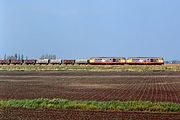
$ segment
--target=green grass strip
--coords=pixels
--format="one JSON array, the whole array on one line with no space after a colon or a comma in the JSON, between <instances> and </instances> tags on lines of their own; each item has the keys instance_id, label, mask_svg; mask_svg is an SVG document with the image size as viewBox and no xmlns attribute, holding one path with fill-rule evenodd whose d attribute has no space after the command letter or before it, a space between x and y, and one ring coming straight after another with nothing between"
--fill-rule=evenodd
<instances>
[{"instance_id":1,"label":"green grass strip","mask_svg":"<svg viewBox=\"0 0 180 120\"><path fill-rule=\"evenodd\" d=\"M135 111L162 112L180 112L180 104L173 103L155 102L157 103L146 101L147 102L139 101L129 101L125 102L115 101L104 102L92 101L73 101L61 99L45 99L21 100L17 100L11 99L13 100L0 100L0 109L7 108L19 108L38 109L45 109L43 108L50 109L71 109L90 110L107 110L126 111Z\"/></svg>"}]
</instances>

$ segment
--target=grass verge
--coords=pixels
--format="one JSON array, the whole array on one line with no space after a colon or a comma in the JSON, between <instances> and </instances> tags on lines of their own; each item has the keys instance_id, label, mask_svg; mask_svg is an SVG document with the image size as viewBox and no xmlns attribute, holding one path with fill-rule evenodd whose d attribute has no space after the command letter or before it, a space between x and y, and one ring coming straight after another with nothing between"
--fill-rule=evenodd
<instances>
[{"instance_id":1,"label":"grass verge","mask_svg":"<svg viewBox=\"0 0 180 120\"><path fill-rule=\"evenodd\" d=\"M155 103L147 101L146 102L140 101L129 101L125 102L115 101L104 102L92 101L73 101L61 99L35 99L31 100L25 99L27 100L15 100L11 99L13 100L0 100L0 109L7 108L19 108L38 109L71 109L90 110L106 110L125 111L132 111L159 112L180 112L180 104L173 103L169 103L159 102Z\"/></svg>"},{"instance_id":2,"label":"grass verge","mask_svg":"<svg viewBox=\"0 0 180 120\"><path fill-rule=\"evenodd\" d=\"M101 71L135 71L139 72L150 71L180 71L180 65L146 65L141 66L131 65L133 66L127 65L0 65L0 71L98 71L96 72Z\"/></svg>"}]
</instances>

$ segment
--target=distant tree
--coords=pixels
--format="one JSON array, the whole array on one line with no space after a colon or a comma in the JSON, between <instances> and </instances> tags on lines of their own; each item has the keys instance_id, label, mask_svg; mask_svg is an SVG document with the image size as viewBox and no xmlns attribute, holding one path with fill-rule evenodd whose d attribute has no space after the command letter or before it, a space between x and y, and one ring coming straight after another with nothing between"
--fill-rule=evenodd
<instances>
[{"instance_id":1,"label":"distant tree","mask_svg":"<svg viewBox=\"0 0 180 120\"><path fill-rule=\"evenodd\" d=\"M47 53L45 56L45 59L49 59L49 55Z\"/></svg>"},{"instance_id":2,"label":"distant tree","mask_svg":"<svg viewBox=\"0 0 180 120\"><path fill-rule=\"evenodd\" d=\"M7 57L9 61L10 60L15 60L16 59L15 56L12 55Z\"/></svg>"},{"instance_id":3,"label":"distant tree","mask_svg":"<svg viewBox=\"0 0 180 120\"><path fill-rule=\"evenodd\" d=\"M14 59L17 60L18 58L17 52L14 56Z\"/></svg>"},{"instance_id":4,"label":"distant tree","mask_svg":"<svg viewBox=\"0 0 180 120\"><path fill-rule=\"evenodd\" d=\"M4 60L7 60L7 57L5 53L4 58Z\"/></svg>"},{"instance_id":5,"label":"distant tree","mask_svg":"<svg viewBox=\"0 0 180 120\"><path fill-rule=\"evenodd\" d=\"M24 60L24 55L22 53L21 57L21 60Z\"/></svg>"},{"instance_id":6,"label":"distant tree","mask_svg":"<svg viewBox=\"0 0 180 120\"><path fill-rule=\"evenodd\" d=\"M17 54L17 53L13 55L6 55L5 53L4 57L4 60L24 60L24 55L22 54ZM26 58L27 59L28 59L27 55Z\"/></svg>"},{"instance_id":7,"label":"distant tree","mask_svg":"<svg viewBox=\"0 0 180 120\"><path fill-rule=\"evenodd\" d=\"M19 53L18 57L18 60L21 60L21 55Z\"/></svg>"},{"instance_id":8,"label":"distant tree","mask_svg":"<svg viewBox=\"0 0 180 120\"><path fill-rule=\"evenodd\" d=\"M42 59L56 59L56 55L50 54L44 54L39 58Z\"/></svg>"},{"instance_id":9,"label":"distant tree","mask_svg":"<svg viewBox=\"0 0 180 120\"><path fill-rule=\"evenodd\" d=\"M45 55L43 55L39 58L41 59L45 59Z\"/></svg>"},{"instance_id":10,"label":"distant tree","mask_svg":"<svg viewBox=\"0 0 180 120\"><path fill-rule=\"evenodd\" d=\"M10 60L9 56L7 56L7 60Z\"/></svg>"},{"instance_id":11,"label":"distant tree","mask_svg":"<svg viewBox=\"0 0 180 120\"><path fill-rule=\"evenodd\" d=\"M52 59L56 59L56 55L54 55L53 54Z\"/></svg>"},{"instance_id":12,"label":"distant tree","mask_svg":"<svg viewBox=\"0 0 180 120\"><path fill-rule=\"evenodd\" d=\"M26 55L26 60L28 60L28 57Z\"/></svg>"},{"instance_id":13,"label":"distant tree","mask_svg":"<svg viewBox=\"0 0 180 120\"><path fill-rule=\"evenodd\" d=\"M12 56L7 56L7 60L12 60Z\"/></svg>"},{"instance_id":14,"label":"distant tree","mask_svg":"<svg viewBox=\"0 0 180 120\"><path fill-rule=\"evenodd\" d=\"M52 55L49 54L48 57L48 59L52 59Z\"/></svg>"},{"instance_id":15,"label":"distant tree","mask_svg":"<svg viewBox=\"0 0 180 120\"><path fill-rule=\"evenodd\" d=\"M53 55L49 55L49 59L52 59L53 57Z\"/></svg>"}]
</instances>

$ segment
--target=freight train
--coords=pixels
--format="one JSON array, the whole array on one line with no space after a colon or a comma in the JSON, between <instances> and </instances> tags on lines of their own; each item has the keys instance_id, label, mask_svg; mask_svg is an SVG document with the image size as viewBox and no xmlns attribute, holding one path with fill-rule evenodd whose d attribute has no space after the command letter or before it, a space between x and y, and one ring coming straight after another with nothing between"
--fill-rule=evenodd
<instances>
[{"instance_id":1,"label":"freight train","mask_svg":"<svg viewBox=\"0 0 180 120\"><path fill-rule=\"evenodd\" d=\"M163 65L164 63L164 59L161 57L131 57L126 59L125 57L93 57L89 59L78 59L70 60L52 59L43 59L25 60L0 60L0 65L62 65L60 64L69 65L75 65L73 64L82 65L126 65L124 64L129 65Z\"/></svg>"}]
</instances>

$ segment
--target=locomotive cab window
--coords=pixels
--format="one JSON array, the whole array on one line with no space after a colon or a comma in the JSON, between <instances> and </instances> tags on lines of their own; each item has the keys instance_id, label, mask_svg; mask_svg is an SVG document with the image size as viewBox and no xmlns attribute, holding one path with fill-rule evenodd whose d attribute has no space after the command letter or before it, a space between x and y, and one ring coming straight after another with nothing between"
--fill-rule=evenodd
<instances>
[{"instance_id":1,"label":"locomotive cab window","mask_svg":"<svg viewBox=\"0 0 180 120\"><path fill-rule=\"evenodd\" d=\"M113 62L116 62L116 59L113 59Z\"/></svg>"},{"instance_id":2,"label":"locomotive cab window","mask_svg":"<svg viewBox=\"0 0 180 120\"><path fill-rule=\"evenodd\" d=\"M157 59L151 59L150 62L157 62Z\"/></svg>"}]
</instances>

